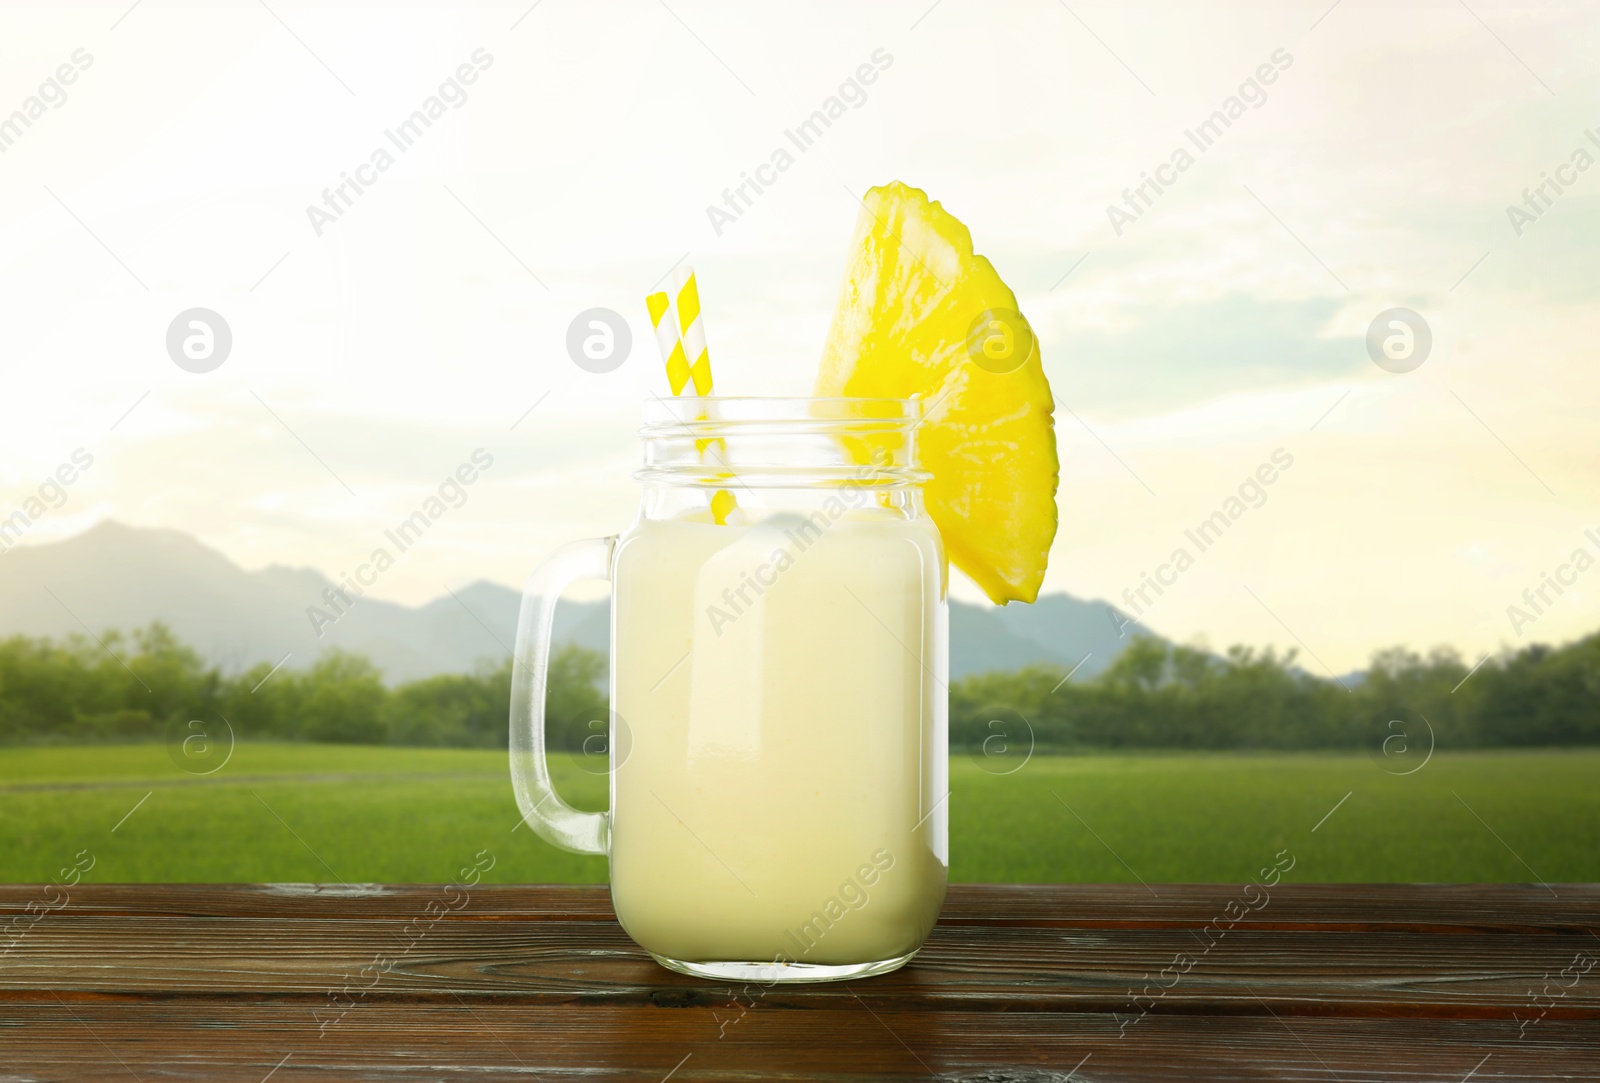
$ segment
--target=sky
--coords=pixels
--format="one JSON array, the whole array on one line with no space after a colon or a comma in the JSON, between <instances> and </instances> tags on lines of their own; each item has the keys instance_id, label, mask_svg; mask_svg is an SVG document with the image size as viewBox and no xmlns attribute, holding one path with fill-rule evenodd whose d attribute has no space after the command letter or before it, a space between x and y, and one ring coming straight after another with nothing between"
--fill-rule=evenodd
<instances>
[{"instance_id":1,"label":"sky","mask_svg":"<svg viewBox=\"0 0 1600 1083\"><path fill-rule=\"evenodd\" d=\"M678 265L696 268L720 393L805 395L811 387L862 192L895 178L925 189L962 220L1016 294L1037 335L1057 403L1061 523L1044 589L1113 602L1157 632L1188 643L1296 646L1313 671L1348 672L1382 647L1454 645L1468 660L1533 641L1562 642L1600 627L1600 571L1572 563L1575 549L1600 555L1597 335L1600 326L1600 15L1574 4L1537 10L1482 3L1211 7L955 1L831 5L669 2L455 6L140 3L9 5L0 13L0 126L14 109L39 114L0 137L0 517L10 515L80 448L94 460L30 528L23 544L56 542L104 520L187 531L242 565L350 570L479 448L493 458L466 495L372 590L413 605L480 578L514 585L559 543L624 530L636 512L641 404L667 389L642 299ZM707 212L876 54L879 73L835 124L732 223ZM631 326L632 350L613 372L587 372L568 355L568 327L591 308L612 309ZM168 352L169 327L194 307L220 315L232 344L217 368L188 372ZM1367 343L1405 333L1377 317L1398 307L1423 323L1432 347L1410 372L1379 367ZM1186 536L1244 487L1246 511L1203 551ZM385 135L433 95L451 104L403 151ZM1241 113L1204 149L1187 135L1233 96ZM1535 608L1522 596L1550 575L1570 582ZM350 175L369 179L344 205L324 194ZM1246 484L1264 464L1287 461L1269 487ZM957 574L952 593L971 602L982 594ZM361 170L386 148L389 168Z\"/></svg>"}]
</instances>

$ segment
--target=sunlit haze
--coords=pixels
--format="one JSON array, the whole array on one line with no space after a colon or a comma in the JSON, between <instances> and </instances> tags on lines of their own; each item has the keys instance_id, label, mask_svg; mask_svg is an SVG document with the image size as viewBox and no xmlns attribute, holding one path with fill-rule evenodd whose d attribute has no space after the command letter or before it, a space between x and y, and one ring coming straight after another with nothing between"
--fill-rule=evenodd
<instances>
[{"instance_id":1,"label":"sunlit haze","mask_svg":"<svg viewBox=\"0 0 1600 1083\"><path fill-rule=\"evenodd\" d=\"M13 515L79 450L93 463L49 491L20 544L57 542L103 520L186 531L246 567L311 566L335 578L361 561L479 450L491 463L373 589L376 596L417 604L480 578L514 585L558 543L623 530L635 514L640 408L667 388L642 298L680 264L696 268L719 393L800 395L810 391L862 192L894 178L923 188L969 225L1036 329L1057 402L1061 524L1044 590L1107 600L1174 640L1298 647L1314 672L1355 670L1382 646L1454 644L1470 662L1503 645L1564 641L1600 625L1600 573L1572 555L1600 556L1598 239L1600 231L1600 25L1575 13L1456 3L1207 9L1014 3L753 4L429 6L181 5L10 5L0 17L0 120L19 109L29 121L0 129L1 517ZM585 372L567 353L568 324L589 308L613 308L631 324L632 354L614 373ZM184 372L167 353L168 324L197 306L226 318L232 351L214 372ZM1368 325L1393 307L1420 313L1433 339L1423 364L1388 372L1368 355ZM802 148L787 136L834 95L845 112ZM444 109L426 128L389 135L433 96ZM1188 535L1221 509L1229 525L1202 548ZM1165 564L1165 587L1137 592ZM957 575L957 597L983 597Z\"/></svg>"}]
</instances>

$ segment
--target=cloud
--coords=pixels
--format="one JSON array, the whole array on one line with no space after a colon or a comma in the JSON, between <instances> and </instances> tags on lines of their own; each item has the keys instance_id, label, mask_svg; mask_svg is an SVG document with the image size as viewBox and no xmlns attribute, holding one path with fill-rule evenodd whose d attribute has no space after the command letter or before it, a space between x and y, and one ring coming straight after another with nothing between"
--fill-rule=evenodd
<instances>
[{"instance_id":1,"label":"cloud","mask_svg":"<svg viewBox=\"0 0 1600 1083\"><path fill-rule=\"evenodd\" d=\"M1320 333L1341 305L1335 300L1272 301L1237 295L1217 301L1155 305L1119 314L1119 329L1072 327L1039 332L1057 395L1076 409L1122 417L1164 413L1226 394L1323 383L1365 372L1371 365L1361 339L1325 337Z\"/></svg>"}]
</instances>

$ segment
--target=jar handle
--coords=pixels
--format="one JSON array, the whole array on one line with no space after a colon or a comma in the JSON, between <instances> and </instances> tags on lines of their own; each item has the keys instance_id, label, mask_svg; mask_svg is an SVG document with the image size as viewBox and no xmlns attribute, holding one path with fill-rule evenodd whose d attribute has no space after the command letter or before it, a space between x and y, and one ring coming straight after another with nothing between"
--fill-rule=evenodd
<instances>
[{"instance_id":1,"label":"jar handle","mask_svg":"<svg viewBox=\"0 0 1600 1083\"><path fill-rule=\"evenodd\" d=\"M555 791L549 772L546 753L545 706L552 628L559 595L571 583L584 579L609 580L616 536L573 542L555 551L529 577L523 589L513 661L509 742L511 776L517 803L527 825L548 842L575 853L606 855L609 841L609 817L607 813L586 813L569 806Z\"/></svg>"}]
</instances>

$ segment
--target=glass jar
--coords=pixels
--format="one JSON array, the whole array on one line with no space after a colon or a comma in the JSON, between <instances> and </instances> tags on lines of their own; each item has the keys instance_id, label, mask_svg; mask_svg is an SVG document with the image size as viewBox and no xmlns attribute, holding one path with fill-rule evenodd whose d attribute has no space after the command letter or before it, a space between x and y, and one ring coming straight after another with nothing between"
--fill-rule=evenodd
<instances>
[{"instance_id":1,"label":"glass jar","mask_svg":"<svg viewBox=\"0 0 1600 1083\"><path fill-rule=\"evenodd\" d=\"M679 398L651 403L646 411L641 515L622 536L578 542L558 550L530 577L523 595L514 666L510 740L513 785L526 822L546 840L573 851L609 855L612 900L624 930L665 967L701 976L763 982L832 980L888 972L910 960L927 936L942 904L947 872L947 571L942 543L924 508L915 448L919 409L915 401L870 399ZM611 582L610 811L579 813L554 793L545 759L543 692L556 599L565 585L587 577Z\"/></svg>"}]
</instances>

